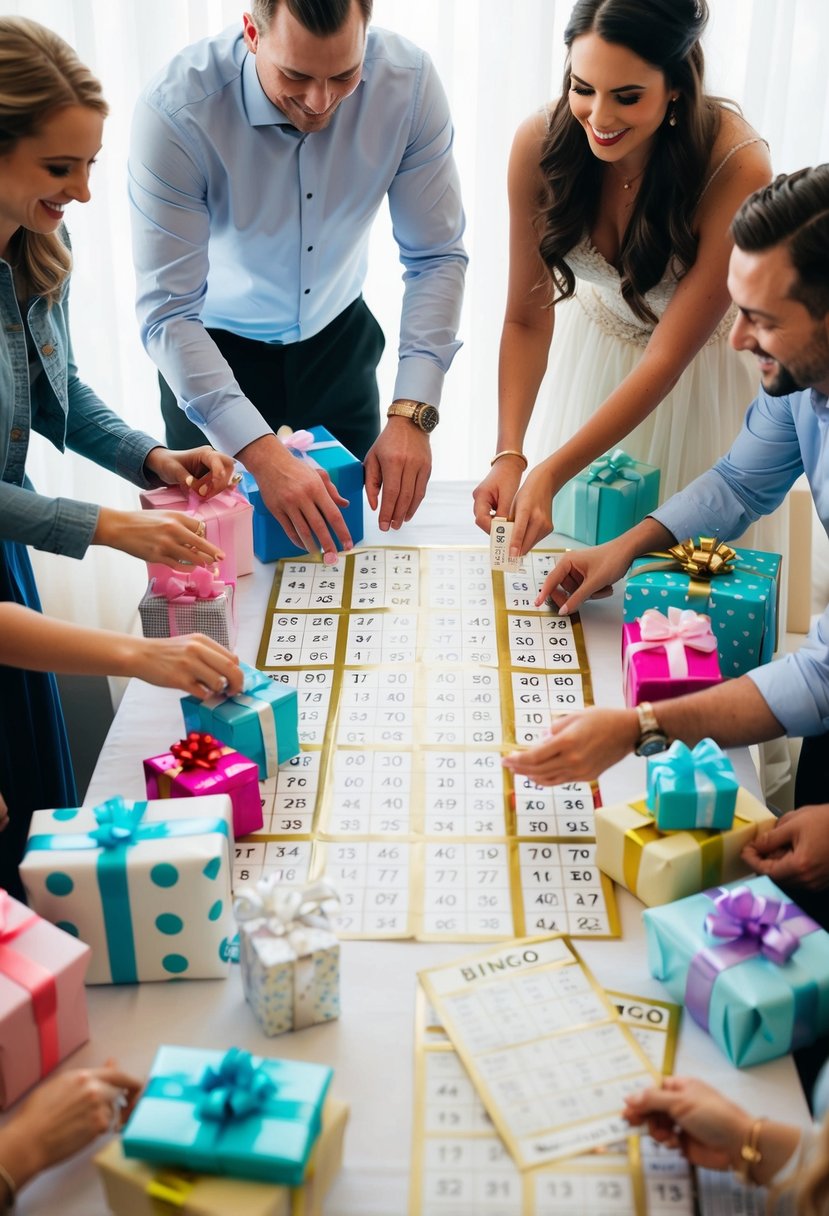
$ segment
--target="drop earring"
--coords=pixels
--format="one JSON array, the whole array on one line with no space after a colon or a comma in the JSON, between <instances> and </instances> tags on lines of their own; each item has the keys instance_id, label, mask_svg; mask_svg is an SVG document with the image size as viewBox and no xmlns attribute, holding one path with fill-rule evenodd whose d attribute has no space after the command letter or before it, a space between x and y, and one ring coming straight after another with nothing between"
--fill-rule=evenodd
<instances>
[{"instance_id":1,"label":"drop earring","mask_svg":"<svg viewBox=\"0 0 829 1216\"><path fill-rule=\"evenodd\" d=\"M673 128L677 126L676 101L675 97L672 101L668 121L669 126Z\"/></svg>"}]
</instances>

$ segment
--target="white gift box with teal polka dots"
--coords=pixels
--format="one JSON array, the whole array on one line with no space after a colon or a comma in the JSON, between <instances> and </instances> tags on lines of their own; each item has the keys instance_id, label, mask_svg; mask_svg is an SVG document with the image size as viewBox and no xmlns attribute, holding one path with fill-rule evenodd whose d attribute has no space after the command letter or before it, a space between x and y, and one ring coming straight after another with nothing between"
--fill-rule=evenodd
<instances>
[{"instance_id":1,"label":"white gift box with teal polka dots","mask_svg":"<svg viewBox=\"0 0 829 1216\"><path fill-rule=\"evenodd\" d=\"M339 940L328 930L300 925L287 935L273 935L262 919L239 925L242 980L246 998L266 1035L272 1036L340 1017L339 985Z\"/></svg>"},{"instance_id":2,"label":"white gift box with teal polka dots","mask_svg":"<svg viewBox=\"0 0 829 1216\"><path fill-rule=\"evenodd\" d=\"M781 555L745 549L735 549L738 559L734 572L716 576L706 584L697 582L708 594L693 594L689 575L678 570L650 570L640 574L638 568L652 566L660 559L653 554L634 560L625 587L623 613L625 622L635 622L649 607L665 612L667 607L688 608L709 615L717 642L721 673L724 679L737 677L771 660L776 647L777 611Z\"/></svg>"},{"instance_id":3,"label":"white gift box with teal polka dots","mask_svg":"<svg viewBox=\"0 0 829 1216\"><path fill-rule=\"evenodd\" d=\"M85 982L93 984L228 977L228 941L234 936L230 882L231 800L226 794L185 799L148 801L140 824L149 831L165 831L153 825L167 824L171 834L131 841L110 849L89 846L89 838L99 825L92 807L36 811L32 817L28 850L19 870L30 904L39 915L88 944L93 952Z\"/></svg>"}]
</instances>

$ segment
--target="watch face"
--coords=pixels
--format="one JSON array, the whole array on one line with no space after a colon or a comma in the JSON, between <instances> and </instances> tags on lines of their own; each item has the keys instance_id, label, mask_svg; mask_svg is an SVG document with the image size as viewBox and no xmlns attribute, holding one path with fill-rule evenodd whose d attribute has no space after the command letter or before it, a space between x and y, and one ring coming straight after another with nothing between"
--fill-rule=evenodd
<instances>
[{"instance_id":1,"label":"watch face","mask_svg":"<svg viewBox=\"0 0 829 1216\"><path fill-rule=\"evenodd\" d=\"M419 409L417 416L417 424L422 431L428 433L434 430L438 423L439 419L439 413L435 406L425 405Z\"/></svg>"},{"instance_id":2,"label":"watch face","mask_svg":"<svg viewBox=\"0 0 829 1216\"><path fill-rule=\"evenodd\" d=\"M643 736L639 742L635 749L635 753L640 756L651 756L665 751L668 747L668 741L667 736L660 732Z\"/></svg>"}]
</instances>

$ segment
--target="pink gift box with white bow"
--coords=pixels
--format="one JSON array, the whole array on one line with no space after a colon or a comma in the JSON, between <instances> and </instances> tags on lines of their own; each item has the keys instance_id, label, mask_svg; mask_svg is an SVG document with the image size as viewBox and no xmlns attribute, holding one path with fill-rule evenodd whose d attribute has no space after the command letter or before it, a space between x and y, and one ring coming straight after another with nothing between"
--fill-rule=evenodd
<instances>
[{"instance_id":1,"label":"pink gift box with white bow","mask_svg":"<svg viewBox=\"0 0 829 1216\"><path fill-rule=\"evenodd\" d=\"M626 705L633 706L643 701L659 701L710 687L722 681L716 643L709 617L691 610L669 607L666 614L654 609L647 609L636 621L624 624L622 635L623 684Z\"/></svg>"}]
</instances>

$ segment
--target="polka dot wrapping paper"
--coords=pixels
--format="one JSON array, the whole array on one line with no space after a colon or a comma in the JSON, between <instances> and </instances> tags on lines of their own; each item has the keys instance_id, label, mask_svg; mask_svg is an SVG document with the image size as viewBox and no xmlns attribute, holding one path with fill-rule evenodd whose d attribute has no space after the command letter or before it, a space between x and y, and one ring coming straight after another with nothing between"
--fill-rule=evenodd
<instances>
[{"instance_id":1,"label":"polka dot wrapping paper","mask_svg":"<svg viewBox=\"0 0 829 1216\"><path fill-rule=\"evenodd\" d=\"M277 936L270 932L264 920L240 925L240 962L245 996L265 1034L271 1036L340 1017L339 983L339 940L329 930L298 925L295 932Z\"/></svg>"},{"instance_id":2,"label":"polka dot wrapping paper","mask_svg":"<svg viewBox=\"0 0 829 1216\"><path fill-rule=\"evenodd\" d=\"M115 799L99 808L86 807L36 811L33 815L26 855L20 867L30 906L41 916L91 947L92 955L86 980L88 984L228 977L227 941L234 936L230 884L231 800L223 795L130 804ZM114 840L99 845L103 809L119 801L135 827L114 826Z\"/></svg>"},{"instance_id":3,"label":"polka dot wrapping paper","mask_svg":"<svg viewBox=\"0 0 829 1216\"><path fill-rule=\"evenodd\" d=\"M624 599L624 622L633 623L649 608L665 612L668 607L688 608L708 615L717 641L722 679L737 677L771 660L776 647L777 607L781 555L736 548L737 560L732 571L707 579L693 578L678 567L667 554L649 554L634 561L625 586Z\"/></svg>"}]
</instances>

